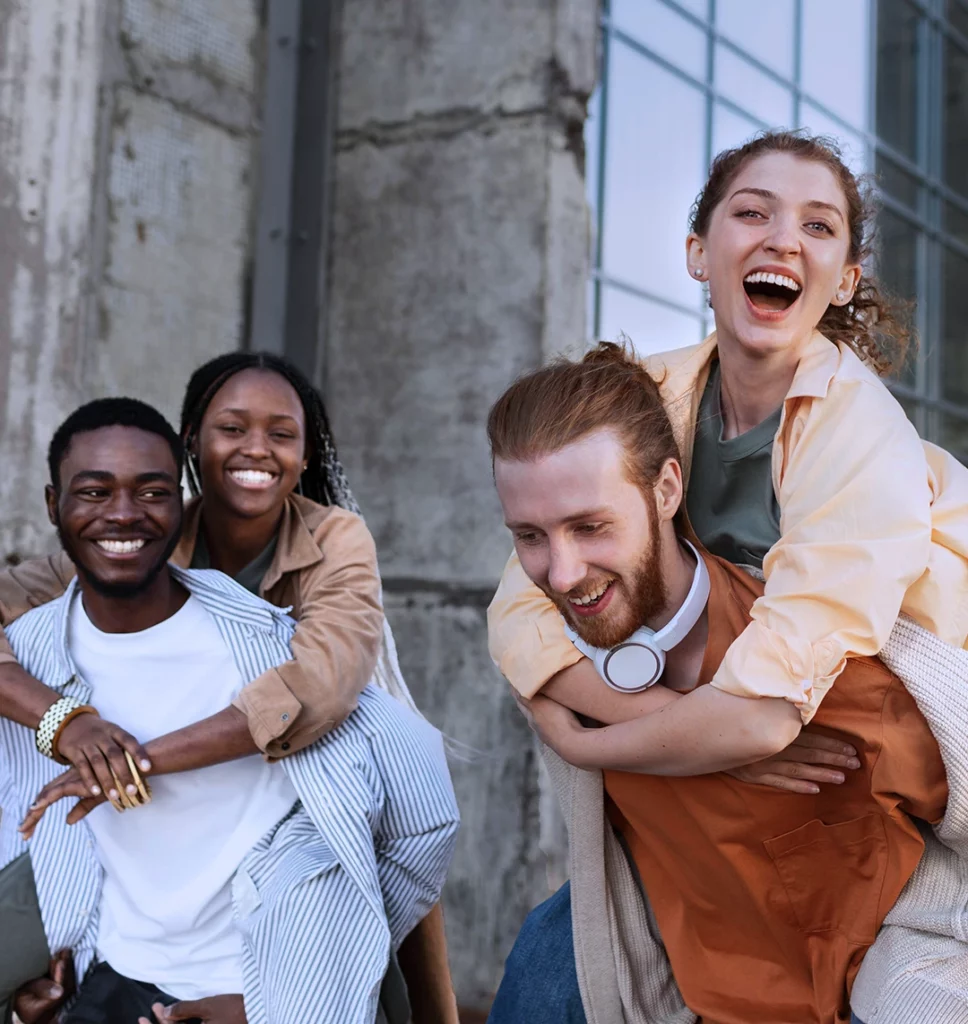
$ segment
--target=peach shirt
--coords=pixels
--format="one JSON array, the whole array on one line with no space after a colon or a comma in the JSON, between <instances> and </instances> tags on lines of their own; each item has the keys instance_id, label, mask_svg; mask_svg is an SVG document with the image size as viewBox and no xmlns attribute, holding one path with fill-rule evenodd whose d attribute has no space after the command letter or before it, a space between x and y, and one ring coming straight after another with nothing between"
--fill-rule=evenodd
<instances>
[{"instance_id":1,"label":"peach shirt","mask_svg":"<svg viewBox=\"0 0 968 1024\"><path fill-rule=\"evenodd\" d=\"M850 657L877 655L902 612L952 645L965 648L968 637L968 470L942 449L921 440L885 384L848 348L816 332L807 346L786 399L773 450L773 481L781 512L781 537L764 559L765 592L751 608L752 621L729 648L710 685L739 696L783 698L794 703L807 723ZM522 695L531 697L553 676L582 657L566 636L560 614L527 576L513 553L488 612L490 654L501 672ZM698 407L717 346L715 333L699 346L653 357L645 365L656 379L679 442L687 481Z\"/></svg>"}]
</instances>

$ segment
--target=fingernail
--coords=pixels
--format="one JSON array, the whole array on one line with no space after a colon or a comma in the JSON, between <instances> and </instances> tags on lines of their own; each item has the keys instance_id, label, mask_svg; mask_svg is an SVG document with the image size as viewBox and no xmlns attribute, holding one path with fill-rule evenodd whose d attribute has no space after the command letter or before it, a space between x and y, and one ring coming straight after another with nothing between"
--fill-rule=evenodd
<instances>
[{"instance_id":1,"label":"fingernail","mask_svg":"<svg viewBox=\"0 0 968 1024\"><path fill-rule=\"evenodd\" d=\"M147 759L143 759L140 763L141 768L146 771L151 769L151 762Z\"/></svg>"},{"instance_id":2,"label":"fingernail","mask_svg":"<svg viewBox=\"0 0 968 1024\"><path fill-rule=\"evenodd\" d=\"M31 810L39 808L41 805L40 801L36 801L29 806Z\"/></svg>"},{"instance_id":3,"label":"fingernail","mask_svg":"<svg viewBox=\"0 0 968 1024\"><path fill-rule=\"evenodd\" d=\"M839 784L845 782L845 776L841 773L836 773L834 777L834 781Z\"/></svg>"},{"instance_id":4,"label":"fingernail","mask_svg":"<svg viewBox=\"0 0 968 1024\"><path fill-rule=\"evenodd\" d=\"M99 786L95 785L91 787L91 791L93 795L97 796L101 794L101 790Z\"/></svg>"},{"instance_id":5,"label":"fingernail","mask_svg":"<svg viewBox=\"0 0 968 1024\"><path fill-rule=\"evenodd\" d=\"M55 998L59 998L63 993L63 989L59 985L55 984L50 987L50 993L51 997Z\"/></svg>"},{"instance_id":6,"label":"fingernail","mask_svg":"<svg viewBox=\"0 0 968 1024\"><path fill-rule=\"evenodd\" d=\"M811 785L810 792L813 794L818 794L820 791L819 787L815 785Z\"/></svg>"},{"instance_id":7,"label":"fingernail","mask_svg":"<svg viewBox=\"0 0 968 1024\"><path fill-rule=\"evenodd\" d=\"M116 800L120 797L117 791L111 788L108 795L111 800Z\"/></svg>"},{"instance_id":8,"label":"fingernail","mask_svg":"<svg viewBox=\"0 0 968 1024\"><path fill-rule=\"evenodd\" d=\"M126 791L128 794L133 796L138 794L138 789L134 784L130 784L126 786Z\"/></svg>"},{"instance_id":9,"label":"fingernail","mask_svg":"<svg viewBox=\"0 0 968 1024\"><path fill-rule=\"evenodd\" d=\"M848 767L853 768L851 769L856 769L860 768L860 761L856 758L851 758L848 762Z\"/></svg>"}]
</instances>

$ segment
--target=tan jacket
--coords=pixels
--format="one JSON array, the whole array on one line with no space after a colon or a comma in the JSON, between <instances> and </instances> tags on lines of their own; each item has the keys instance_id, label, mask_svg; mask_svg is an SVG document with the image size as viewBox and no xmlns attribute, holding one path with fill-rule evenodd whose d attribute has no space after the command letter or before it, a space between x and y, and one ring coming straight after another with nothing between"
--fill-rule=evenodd
<instances>
[{"instance_id":1,"label":"tan jacket","mask_svg":"<svg viewBox=\"0 0 968 1024\"><path fill-rule=\"evenodd\" d=\"M272 759L305 747L343 721L355 709L358 697L373 673L382 638L383 616L374 540L360 517L339 507L325 507L293 494L284 507L275 556L262 584L260 596L279 607L291 607L298 624L292 643L293 659L260 676L242 690L234 704L246 714L254 742ZM48 558L31 560L0 572L0 625L5 626L25 612L62 594L74 573L74 566L63 553ZM190 565L199 527L201 504L197 499L187 506L182 538L171 559L178 566ZM0 663L16 660L0 630Z\"/></svg>"}]
</instances>

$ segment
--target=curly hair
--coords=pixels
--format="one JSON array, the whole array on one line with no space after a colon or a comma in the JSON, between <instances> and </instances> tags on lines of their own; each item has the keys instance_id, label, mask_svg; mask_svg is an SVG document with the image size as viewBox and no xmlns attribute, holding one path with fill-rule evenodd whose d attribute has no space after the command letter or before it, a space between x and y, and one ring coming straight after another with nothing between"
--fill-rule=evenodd
<instances>
[{"instance_id":1,"label":"curly hair","mask_svg":"<svg viewBox=\"0 0 968 1024\"><path fill-rule=\"evenodd\" d=\"M856 177L846 165L836 141L825 136L813 136L800 131L764 131L740 147L722 151L713 161L708 179L690 213L690 230L701 237L705 235L713 213L742 169L751 161L765 154L782 153L823 164L830 169L841 186L847 205L849 233L849 262L862 264L871 255L875 236L874 228L877 209L869 179ZM881 376L891 375L903 365L909 352L918 342L910 323L910 305L888 295L875 277L865 272L861 277L851 301L845 306L829 305L816 328L828 338L848 345L866 363Z\"/></svg>"}]
</instances>

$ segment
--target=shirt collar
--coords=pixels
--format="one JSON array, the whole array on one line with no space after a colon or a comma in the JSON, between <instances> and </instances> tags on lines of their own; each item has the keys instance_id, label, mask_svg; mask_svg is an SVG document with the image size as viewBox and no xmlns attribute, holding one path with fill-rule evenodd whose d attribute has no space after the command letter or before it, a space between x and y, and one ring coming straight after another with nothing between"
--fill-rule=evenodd
<instances>
[{"instance_id":1,"label":"shirt collar","mask_svg":"<svg viewBox=\"0 0 968 1024\"><path fill-rule=\"evenodd\" d=\"M801 357L786 400L804 397L821 398L826 397L829 386L840 365L841 353L838 345L828 339L818 331L814 331Z\"/></svg>"},{"instance_id":2,"label":"shirt collar","mask_svg":"<svg viewBox=\"0 0 968 1024\"><path fill-rule=\"evenodd\" d=\"M319 507L314 503L298 495L290 495L285 502L278 532L278 541L274 557L263 581L261 591L264 595L286 574L300 570L323 560L324 556L306 519ZM196 545L201 516L202 498L193 498L186 506L181 537L171 559L175 565L184 568L190 566Z\"/></svg>"}]
</instances>

